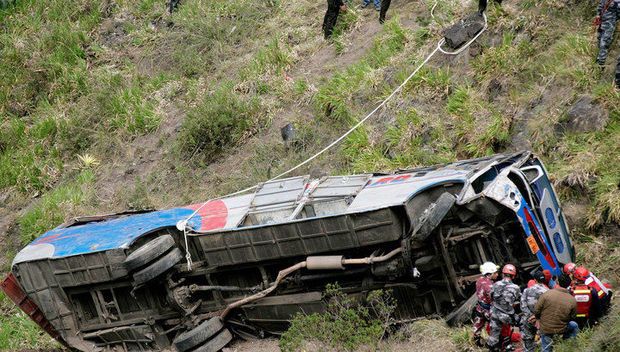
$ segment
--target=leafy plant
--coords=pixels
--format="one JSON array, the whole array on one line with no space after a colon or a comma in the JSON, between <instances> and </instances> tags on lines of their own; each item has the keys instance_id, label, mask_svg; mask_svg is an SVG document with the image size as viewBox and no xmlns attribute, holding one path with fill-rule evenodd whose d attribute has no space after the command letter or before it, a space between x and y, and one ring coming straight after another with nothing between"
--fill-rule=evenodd
<instances>
[{"instance_id":1,"label":"leafy plant","mask_svg":"<svg viewBox=\"0 0 620 352\"><path fill-rule=\"evenodd\" d=\"M280 348L284 351L298 351L304 349L305 344L310 343L342 351L375 350L393 320L392 315L395 308L395 302L389 292L379 291L370 292L363 303L356 301L342 291L337 284L326 285L325 296L327 308L325 313L315 313L308 315L298 314L293 318L290 328L282 336L280 340Z\"/></svg>"},{"instance_id":2,"label":"leafy plant","mask_svg":"<svg viewBox=\"0 0 620 352\"><path fill-rule=\"evenodd\" d=\"M187 117L182 126L178 139L181 152L189 158L199 154L205 161L211 161L223 150L235 144L247 134L259 127L264 114L257 98L249 98L241 96L234 91L233 83L225 83L211 94L206 95L196 107L189 111Z\"/></svg>"}]
</instances>

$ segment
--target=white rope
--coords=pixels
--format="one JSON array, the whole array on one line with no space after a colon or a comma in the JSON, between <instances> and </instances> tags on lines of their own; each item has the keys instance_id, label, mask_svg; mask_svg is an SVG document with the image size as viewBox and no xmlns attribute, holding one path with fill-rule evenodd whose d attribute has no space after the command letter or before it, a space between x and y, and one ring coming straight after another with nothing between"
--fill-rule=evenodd
<instances>
[{"instance_id":1,"label":"white rope","mask_svg":"<svg viewBox=\"0 0 620 352\"><path fill-rule=\"evenodd\" d=\"M436 0L433 6L432 6L430 14L433 19L435 19L434 12L435 9L438 4L438 0Z\"/></svg>"},{"instance_id":2,"label":"white rope","mask_svg":"<svg viewBox=\"0 0 620 352\"><path fill-rule=\"evenodd\" d=\"M265 182L266 183L276 180L287 175L312 161L336 145L361 126L399 92L428 62L438 51L447 55L458 55L470 46L487 28L487 20L484 14L485 25L481 31L471 40L458 50L454 52L448 52L442 49L442 45L445 43L445 39L441 39L436 47L414 71L387 97L361 120L341 136L325 147L304 161L274 177ZM188 246L188 230L195 231L189 226L189 221L205 206L211 201L233 196L247 192L256 189L259 185L255 185L233 193L225 195L206 201L199 207L187 218L177 223L177 228L184 232L186 251L186 257L189 271L191 271L191 257Z\"/></svg>"},{"instance_id":3,"label":"white rope","mask_svg":"<svg viewBox=\"0 0 620 352\"><path fill-rule=\"evenodd\" d=\"M183 230L184 234L185 246L186 254L186 258L188 271L191 271L192 269L192 260L188 245L188 237L187 232L187 228L186 226Z\"/></svg>"}]
</instances>

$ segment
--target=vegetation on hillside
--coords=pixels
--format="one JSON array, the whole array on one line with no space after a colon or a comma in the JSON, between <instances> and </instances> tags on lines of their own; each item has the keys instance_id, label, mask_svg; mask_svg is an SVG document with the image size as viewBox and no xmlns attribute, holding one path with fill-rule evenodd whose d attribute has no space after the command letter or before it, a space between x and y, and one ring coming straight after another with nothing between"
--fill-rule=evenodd
<instances>
[{"instance_id":1,"label":"vegetation on hillside","mask_svg":"<svg viewBox=\"0 0 620 352\"><path fill-rule=\"evenodd\" d=\"M2 265L5 272L17 250L41 233L73 216L122 210L126 208L165 207L199 201L255 184L283 171L316 152L355 123L393 90L434 47L442 29L474 7L465 9L455 0L439 0L432 20L429 8L416 3L393 3L385 26L378 28L375 16L354 7L340 19L333 43L325 43L319 30L325 4L304 0L294 2L247 0L186 0L173 15L166 15L164 1L54 0L20 0L0 9L0 214L7 217L7 225L0 221L0 242L6 243ZM531 149L543 158L556 184L569 217L579 259L603 277L620 284L616 267L620 262L619 236L620 202L620 95L613 87L611 67L602 72L594 64L595 42L590 23L595 11L592 3L557 0L535 1L529 0L489 7L489 29L471 49L458 57L437 56L369 123L350 135L341 145L297 172L306 173L317 167L328 173L373 172L427 165L521 149ZM47 347L49 341L38 338L36 328L2 298L0 348ZM588 95L610 115L603 128L584 131L563 130L571 106L579 96ZM578 347L598 345L618 346L620 319L617 308L602 326L579 336ZM296 140L284 146L278 129L289 121L295 125ZM449 330L459 344L467 339L466 331ZM422 323L412 331L427 331ZM609 62L619 54L613 50Z\"/></svg>"}]
</instances>

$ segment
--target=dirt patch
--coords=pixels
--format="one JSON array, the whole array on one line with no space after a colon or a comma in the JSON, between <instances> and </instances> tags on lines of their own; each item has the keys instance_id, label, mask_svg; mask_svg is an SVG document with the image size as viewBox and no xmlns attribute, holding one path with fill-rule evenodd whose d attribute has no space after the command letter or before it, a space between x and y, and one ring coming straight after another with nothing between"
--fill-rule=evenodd
<instances>
[{"instance_id":1,"label":"dirt patch","mask_svg":"<svg viewBox=\"0 0 620 352\"><path fill-rule=\"evenodd\" d=\"M228 347L223 349L223 352L276 352L280 351L278 340L269 338L271 339L255 340L248 341L240 340L236 341Z\"/></svg>"}]
</instances>

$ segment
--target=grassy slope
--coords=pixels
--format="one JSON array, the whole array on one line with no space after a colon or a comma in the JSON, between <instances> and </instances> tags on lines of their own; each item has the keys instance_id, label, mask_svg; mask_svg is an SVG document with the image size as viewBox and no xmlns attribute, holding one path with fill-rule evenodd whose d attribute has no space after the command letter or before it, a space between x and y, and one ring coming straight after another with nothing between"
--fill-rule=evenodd
<instances>
[{"instance_id":1,"label":"grassy slope","mask_svg":"<svg viewBox=\"0 0 620 352\"><path fill-rule=\"evenodd\" d=\"M465 11L457 1L439 1L434 22L429 19L429 9L417 4L394 3L392 13L396 17L381 30L367 12L354 10L343 16L334 45L326 46L319 35L323 4L310 1L289 2L248 0L220 1L187 0L173 16L163 16L164 4L160 1L31 0L0 12L2 53L0 57L0 141L0 232L8 231L4 269L17 248L70 216L134 208L161 207L196 201L251 185L281 172L321 148L368 111L413 69L434 46L442 28ZM526 1L490 9L490 29L469 52L456 58L438 56L373 121L301 173L317 168L330 173L375 171L429 164L517 149L517 132L523 131L531 149L542 156L559 187L576 238L579 257L604 277L620 282L615 266L620 260L617 225L620 220L620 170L617 162L620 156L620 95L612 89L610 69L601 74L593 64L595 49L589 22L594 10L587 4ZM610 112L610 120L603 131L561 134L555 128L580 94L590 94ZM279 138L279 128L288 121L297 126L297 142L285 148ZM608 327L583 335L583 343L615 336ZM17 331L24 321L3 308L3 322ZM0 338L0 348L7 348L10 339ZM617 314L606 326L618 326ZM489 98L492 86L501 88ZM26 336L12 339L31 342Z\"/></svg>"}]
</instances>

